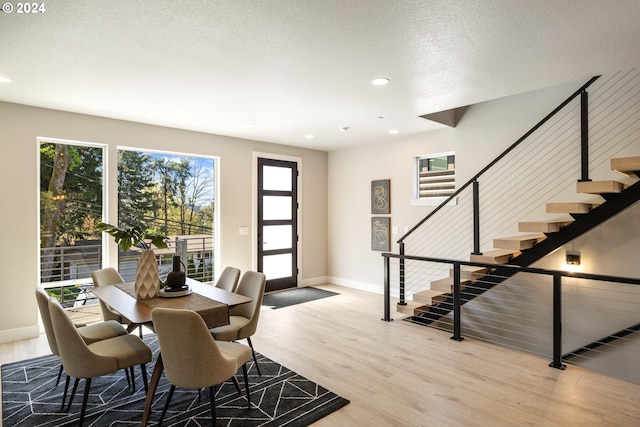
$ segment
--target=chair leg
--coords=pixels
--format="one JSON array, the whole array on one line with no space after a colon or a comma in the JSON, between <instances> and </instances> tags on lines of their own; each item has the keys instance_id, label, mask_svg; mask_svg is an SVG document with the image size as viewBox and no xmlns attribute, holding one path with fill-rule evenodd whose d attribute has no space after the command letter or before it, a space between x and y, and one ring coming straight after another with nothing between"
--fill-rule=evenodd
<instances>
[{"instance_id":1,"label":"chair leg","mask_svg":"<svg viewBox=\"0 0 640 427\"><path fill-rule=\"evenodd\" d=\"M256 354L251 341L250 337L247 337L247 341L252 351L252 353L255 364L257 370L259 375L261 376L261 374L259 366L257 361Z\"/></svg>"},{"instance_id":2,"label":"chair leg","mask_svg":"<svg viewBox=\"0 0 640 427\"><path fill-rule=\"evenodd\" d=\"M68 386L70 381L70 378L67 374L65 382L65 386L63 396L62 405L60 409L61 411L64 410L65 403L68 390Z\"/></svg>"},{"instance_id":3,"label":"chair leg","mask_svg":"<svg viewBox=\"0 0 640 427\"><path fill-rule=\"evenodd\" d=\"M132 386L132 390L134 394L136 390L135 385L135 377L133 369L133 366L132 366L128 368L130 371Z\"/></svg>"},{"instance_id":4,"label":"chair leg","mask_svg":"<svg viewBox=\"0 0 640 427\"><path fill-rule=\"evenodd\" d=\"M215 405L215 401L216 385L209 387L210 401L210 409L211 413L212 425L214 427L216 426L216 418Z\"/></svg>"},{"instance_id":5,"label":"chair leg","mask_svg":"<svg viewBox=\"0 0 640 427\"><path fill-rule=\"evenodd\" d=\"M248 375L246 363L244 363L242 369L243 369L243 373L245 384L246 393L248 405L248 409L252 408L251 407L250 398L250 392L248 379Z\"/></svg>"},{"instance_id":6,"label":"chair leg","mask_svg":"<svg viewBox=\"0 0 640 427\"><path fill-rule=\"evenodd\" d=\"M59 384L61 377L61 376L63 372L63 367L61 363L57 377L57 380L55 386L57 387Z\"/></svg>"},{"instance_id":7,"label":"chair leg","mask_svg":"<svg viewBox=\"0 0 640 427\"><path fill-rule=\"evenodd\" d=\"M238 393L238 395L242 396L242 391L238 380L235 375L232 378L232 380L235 386Z\"/></svg>"},{"instance_id":8,"label":"chair leg","mask_svg":"<svg viewBox=\"0 0 640 427\"><path fill-rule=\"evenodd\" d=\"M174 392L176 387L176 386L172 384L170 388L169 393L167 397L167 400L163 409L160 420L157 427L161 427L162 423L163 420L168 408Z\"/></svg>"},{"instance_id":9,"label":"chair leg","mask_svg":"<svg viewBox=\"0 0 640 427\"><path fill-rule=\"evenodd\" d=\"M86 411L86 407L88 399L90 387L91 385L91 378L86 378L85 381L85 388L82 405L79 423L79 426L81 427L83 423L83 419Z\"/></svg>"},{"instance_id":10,"label":"chair leg","mask_svg":"<svg viewBox=\"0 0 640 427\"><path fill-rule=\"evenodd\" d=\"M71 405L76 392L79 380L77 377L75 380L74 378L74 383L68 405L66 411L67 413L70 409L70 407Z\"/></svg>"},{"instance_id":11,"label":"chair leg","mask_svg":"<svg viewBox=\"0 0 640 427\"><path fill-rule=\"evenodd\" d=\"M142 364L140 365L142 373L143 381L145 392L149 391L148 390L148 382L146 368L145 364Z\"/></svg>"},{"instance_id":12,"label":"chair leg","mask_svg":"<svg viewBox=\"0 0 640 427\"><path fill-rule=\"evenodd\" d=\"M126 367L125 370L124 368L126 376L128 387L129 389L131 386L131 381L129 373L129 371Z\"/></svg>"}]
</instances>

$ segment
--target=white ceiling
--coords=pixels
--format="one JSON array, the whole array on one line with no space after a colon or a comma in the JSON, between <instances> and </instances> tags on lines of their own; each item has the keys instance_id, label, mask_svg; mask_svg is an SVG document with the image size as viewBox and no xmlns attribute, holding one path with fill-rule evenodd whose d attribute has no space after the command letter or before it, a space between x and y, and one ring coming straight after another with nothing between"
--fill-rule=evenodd
<instances>
[{"instance_id":1,"label":"white ceiling","mask_svg":"<svg viewBox=\"0 0 640 427\"><path fill-rule=\"evenodd\" d=\"M267 0L152 1L114 0L44 0L45 13L35 14L0 13L0 74L14 82L0 85L0 100L4 101L330 151L369 142L376 143L443 127L418 116L568 82L585 80L594 75L640 66L640 1L634 0ZM386 87L372 87L370 80L383 75L392 81ZM392 127L401 131L396 136L387 133Z\"/></svg>"}]
</instances>

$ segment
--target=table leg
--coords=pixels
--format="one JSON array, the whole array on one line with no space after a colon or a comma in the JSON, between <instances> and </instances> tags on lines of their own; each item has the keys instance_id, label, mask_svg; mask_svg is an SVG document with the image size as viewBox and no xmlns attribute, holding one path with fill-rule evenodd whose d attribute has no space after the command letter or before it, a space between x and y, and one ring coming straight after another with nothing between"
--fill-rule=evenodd
<instances>
[{"instance_id":1,"label":"table leg","mask_svg":"<svg viewBox=\"0 0 640 427\"><path fill-rule=\"evenodd\" d=\"M146 427L150 414L152 403L153 397L163 371L163 363L162 358L160 353L159 353L155 364L150 383L149 383L144 409L142 421L142 427Z\"/></svg>"}]
</instances>

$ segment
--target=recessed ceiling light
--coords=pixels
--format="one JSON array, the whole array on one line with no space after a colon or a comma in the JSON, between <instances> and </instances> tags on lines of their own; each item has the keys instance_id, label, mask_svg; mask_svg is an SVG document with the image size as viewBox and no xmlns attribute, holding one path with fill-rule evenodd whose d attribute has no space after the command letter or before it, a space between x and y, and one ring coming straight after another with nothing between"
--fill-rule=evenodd
<instances>
[{"instance_id":1,"label":"recessed ceiling light","mask_svg":"<svg viewBox=\"0 0 640 427\"><path fill-rule=\"evenodd\" d=\"M0 77L0 83L11 83L12 81L11 79L1 76Z\"/></svg>"},{"instance_id":2,"label":"recessed ceiling light","mask_svg":"<svg viewBox=\"0 0 640 427\"><path fill-rule=\"evenodd\" d=\"M397 129L393 129L389 130L389 133L392 134L398 134L399 132L399 130Z\"/></svg>"},{"instance_id":3,"label":"recessed ceiling light","mask_svg":"<svg viewBox=\"0 0 640 427\"><path fill-rule=\"evenodd\" d=\"M254 123L245 123L245 127L248 128L255 128L256 126L256 124Z\"/></svg>"},{"instance_id":4,"label":"recessed ceiling light","mask_svg":"<svg viewBox=\"0 0 640 427\"><path fill-rule=\"evenodd\" d=\"M306 134L308 135L305 135L305 138L309 139L314 138L314 135L310 134Z\"/></svg>"},{"instance_id":5,"label":"recessed ceiling light","mask_svg":"<svg viewBox=\"0 0 640 427\"><path fill-rule=\"evenodd\" d=\"M338 129L343 132L347 132L350 128L349 126L343 126Z\"/></svg>"},{"instance_id":6,"label":"recessed ceiling light","mask_svg":"<svg viewBox=\"0 0 640 427\"><path fill-rule=\"evenodd\" d=\"M371 83L374 85L378 86L382 86L387 84L391 81L387 78L376 78L371 81Z\"/></svg>"}]
</instances>

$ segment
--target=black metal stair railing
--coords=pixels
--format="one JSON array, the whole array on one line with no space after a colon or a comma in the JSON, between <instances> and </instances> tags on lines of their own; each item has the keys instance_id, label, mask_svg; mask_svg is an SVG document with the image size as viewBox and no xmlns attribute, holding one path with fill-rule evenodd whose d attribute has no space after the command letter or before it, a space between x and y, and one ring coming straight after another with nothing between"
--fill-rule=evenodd
<instances>
[{"instance_id":1,"label":"black metal stair railing","mask_svg":"<svg viewBox=\"0 0 640 427\"><path fill-rule=\"evenodd\" d=\"M480 230L479 207L480 197L478 180L487 172L494 169L497 164L567 106L577 97L581 97L581 168L582 174L579 181L589 181L588 170L588 126L586 122L588 120L587 89L601 76L594 76L566 99L493 160L442 202L398 240L400 255L405 255L405 241L417 231L422 226L452 201L462 194L465 190L471 186L473 190L473 254L480 254ZM405 266L404 259L400 259L399 274L399 305L406 305L405 284Z\"/></svg>"},{"instance_id":2,"label":"black metal stair railing","mask_svg":"<svg viewBox=\"0 0 640 427\"><path fill-rule=\"evenodd\" d=\"M519 272L511 267L512 266L526 267L530 265L564 245L608 220L634 204L640 201L640 180L619 193L606 195L606 201L586 214L581 215L574 221L557 232L548 234L547 238L528 249L522 250L521 254L508 261L511 266L493 265L491 274L473 282L472 286L467 286L460 294L460 304L464 304L508 279ZM428 324L439 319L454 310L454 295L449 295L446 300L430 307L428 311L417 316L414 316L412 320L417 323Z\"/></svg>"},{"instance_id":3,"label":"black metal stair railing","mask_svg":"<svg viewBox=\"0 0 640 427\"><path fill-rule=\"evenodd\" d=\"M552 277L553 289L551 294L553 310L552 315L552 360L548 366L558 369L565 369L564 361L571 358L632 333L640 329L640 325L636 324L621 331L568 353L562 354L563 338L562 324L563 310L562 296L564 284L562 279L581 279L599 282L607 282L639 286L640 282L639 278L622 277L596 274L551 270L507 264L499 267L503 273L512 276L516 274L528 273L541 276ZM461 290L460 275L461 266L481 267L490 269L495 268L495 264L480 263L455 260L386 253L382 254L384 260L385 287L384 292L386 297L390 292L389 285L390 265L390 259L409 260L447 264L454 269L454 289L450 298L448 312L452 312L453 326L453 335L451 339L459 341L464 339L461 333L462 306L465 301L464 295L465 291ZM389 304L385 304L383 320L391 321ZM640 189L640 182L635 191Z\"/></svg>"}]
</instances>

